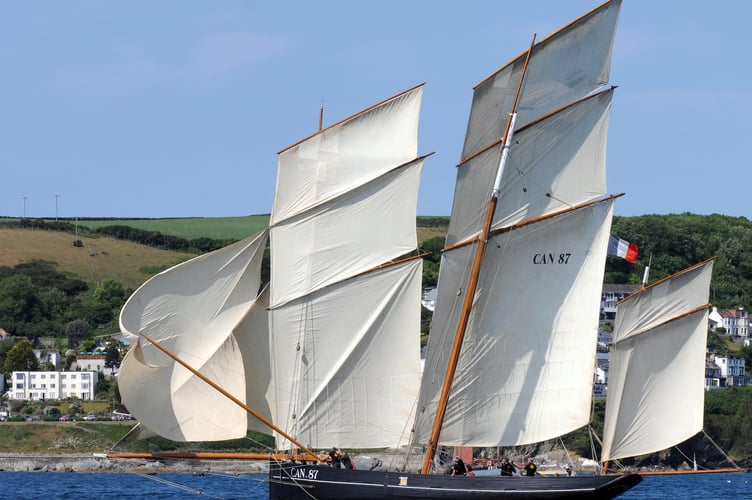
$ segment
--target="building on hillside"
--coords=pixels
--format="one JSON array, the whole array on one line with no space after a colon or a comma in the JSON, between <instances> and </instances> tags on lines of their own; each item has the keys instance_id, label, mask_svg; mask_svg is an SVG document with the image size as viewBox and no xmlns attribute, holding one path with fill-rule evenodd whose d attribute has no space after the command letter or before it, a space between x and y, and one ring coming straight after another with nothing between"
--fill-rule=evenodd
<instances>
[{"instance_id":1,"label":"building on hillside","mask_svg":"<svg viewBox=\"0 0 752 500\"><path fill-rule=\"evenodd\" d=\"M727 334L731 335L734 339L734 341L747 345L749 341L749 313L745 308L741 307L737 309L718 309L717 311L722 319L722 325L725 329Z\"/></svg>"},{"instance_id":2,"label":"building on hillside","mask_svg":"<svg viewBox=\"0 0 752 500\"><path fill-rule=\"evenodd\" d=\"M717 307L713 306L711 311L708 316L709 326L709 330L714 331L718 328L723 327L723 319L719 312Z\"/></svg>"},{"instance_id":3,"label":"building on hillside","mask_svg":"<svg viewBox=\"0 0 752 500\"><path fill-rule=\"evenodd\" d=\"M62 365L62 357L58 349L32 349L38 361L40 368L44 370L59 369Z\"/></svg>"},{"instance_id":4,"label":"building on hillside","mask_svg":"<svg viewBox=\"0 0 752 500\"><path fill-rule=\"evenodd\" d=\"M107 377L112 376L116 373L114 369L105 366L106 360L106 354L90 353L86 354L78 354L75 362L71 368L72 370L91 371L95 371L101 373Z\"/></svg>"},{"instance_id":5,"label":"building on hillside","mask_svg":"<svg viewBox=\"0 0 752 500\"><path fill-rule=\"evenodd\" d=\"M613 322L616 315L616 304L628 296L640 289L641 285L625 284L604 284L602 288L602 292L600 312L600 320L603 322Z\"/></svg>"},{"instance_id":6,"label":"building on hillside","mask_svg":"<svg viewBox=\"0 0 752 500\"><path fill-rule=\"evenodd\" d=\"M13 371L6 394L9 399L24 400L41 400L75 398L85 400L93 400L95 396L98 378L98 374L94 371L76 372L41 371Z\"/></svg>"},{"instance_id":7,"label":"building on hillside","mask_svg":"<svg viewBox=\"0 0 752 500\"><path fill-rule=\"evenodd\" d=\"M745 360L741 358L719 356L715 356L715 364L720 368L721 378L721 383L727 387L736 386L745 386L747 383L745 375Z\"/></svg>"},{"instance_id":8,"label":"building on hillside","mask_svg":"<svg viewBox=\"0 0 752 500\"><path fill-rule=\"evenodd\" d=\"M714 358L712 354L706 358L705 375L705 390L717 389L721 388L721 370L719 366L715 363Z\"/></svg>"},{"instance_id":9,"label":"building on hillside","mask_svg":"<svg viewBox=\"0 0 752 500\"><path fill-rule=\"evenodd\" d=\"M423 306L430 311L433 312L435 307L435 303L437 296L437 287L430 287L432 288L427 288L423 290L423 294L421 302Z\"/></svg>"},{"instance_id":10,"label":"building on hillside","mask_svg":"<svg viewBox=\"0 0 752 500\"><path fill-rule=\"evenodd\" d=\"M1 327L0 328L0 340L5 340L11 337L11 335L5 330Z\"/></svg>"}]
</instances>

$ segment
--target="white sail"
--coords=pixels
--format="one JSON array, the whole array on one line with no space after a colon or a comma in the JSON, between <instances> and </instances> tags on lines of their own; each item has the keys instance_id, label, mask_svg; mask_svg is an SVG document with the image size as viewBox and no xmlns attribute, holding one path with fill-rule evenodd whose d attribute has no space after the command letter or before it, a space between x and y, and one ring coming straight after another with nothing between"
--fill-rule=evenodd
<instances>
[{"instance_id":1,"label":"white sail","mask_svg":"<svg viewBox=\"0 0 752 500\"><path fill-rule=\"evenodd\" d=\"M603 443L602 460L606 461L660 451L686 440L701 431L703 427L705 359L708 322L708 300L713 261L706 261L637 292L618 304L610 362Z\"/></svg>"},{"instance_id":2,"label":"white sail","mask_svg":"<svg viewBox=\"0 0 752 500\"><path fill-rule=\"evenodd\" d=\"M271 221L271 316L273 377L275 381L274 420L300 441L312 447L337 446L358 447L391 446L401 442L418 389L420 362L419 347L421 266L420 261L368 272L417 248L415 224L418 186L423 161L417 157L417 134L422 85L385 101L331 127L280 153L277 189ZM278 446L284 448L288 443L278 438Z\"/></svg>"},{"instance_id":3,"label":"white sail","mask_svg":"<svg viewBox=\"0 0 752 500\"><path fill-rule=\"evenodd\" d=\"M593 200L606 194L606 142L613 90L609 89L563 109L544 120L519 130L515 135L515 145L504 173L499 200L494 217L493 228L498 228L541 217ZM486 150L462 164L458 170L451 221L447 237L448 247L477 235L486 207L480 200L487 199L498 168L501 152L498 146Z\"/></svg>"},{"instance_id":4,"label":"white sail","mask_svg":"<svg viewBox=\"0 0 752 500\"><path fill-rule=\"evenodd\" d=\"M490 243L454 382L441 435L443 445L467 445L479 447L533 443L558 436L583 426L588 422L592 389L600 293L614 201L608 200L567 214L494 236ZM441 288L461 290L468 275L462 271L467 254L475 251L472 245L445 254L442 264L439 298L433 321L419 407L426 409L416 424L418 442L425 442L431 427L433 414L445 369L445 362L455 333L457 313L461 307L461 297L446 297ZM449 274L444 268L458 271Z\"/></svg>"},{"instance_id":5,"label":"white sail","mask_svg":"<svg viewBox=\"0 0 752 500\"><path fill-rule=\"evenodd\" d=\"M493 216L489 241L486 248L439 439L442 445L489 446L525 444L559 436L588 423L592 389L599 305L613 206L612 198L606 198L606 142L612 90L592 93L607 82L615 29L621 1L605 3L533 47L519 102L514 140L501 179L500 192ZM416 442L428 443L470 277L478 238L501 161L501 143L525 59L524 53L475 88L463 155L458 174L447 245L442 258L437 297L415 427Z\"/></svg>"},{"instance_id":6,"label":"white sail","mask_svg":"<svg viewBox=\"0 0 752 500\"><path fill-rule=\"evenodd\" d=\"M210 441L244 437L248 427L248 417L245 411L145 340L142 334L156 341L240 400L256 406L256 411L270 415L269 405L265 403L265 388L258 390L250 388L250 399L246 393L246 374L250 365L260 379L269 381L268 349L263 353L263 346L268 344L267 332L263 329L255 332L254 349L240 349L244 345L250 345L249 339L236 339L236 332L250 333L243 326L244 322L264 321L265 311L255 305L260 285L260 267L267 236L265 232L178 265L151 278L130 297L120 313L121 330L136 342L120 365L119 386L124 404L145 427L162 436L177 441ZM266 365L266 374L261 373Z\"/></svg>"},{"instance_id":7,"label":"white sail","mask_svg":"<svg viewBox=\"0 0 752 500\"><path fill-rule=\"evenodd\" d=\"M591 11L538 43L530 60L526 78L525 91L520 98L517 127L521 127L584 96L608 82L614 38L622 0L610 1ZM462 156L463 160L501 139L503 134L525 60L524 52L476 86Z\"/></svg>"}]
</instances>

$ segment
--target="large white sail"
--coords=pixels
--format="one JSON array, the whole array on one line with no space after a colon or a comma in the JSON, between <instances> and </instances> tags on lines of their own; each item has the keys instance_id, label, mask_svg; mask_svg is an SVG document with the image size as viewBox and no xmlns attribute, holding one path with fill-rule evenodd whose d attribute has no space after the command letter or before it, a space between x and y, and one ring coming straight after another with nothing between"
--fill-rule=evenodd
<instances>
[{"instance_id":1,"label":"large white sail","mask_svg":"<svg viewBox=\"0 0 752 500\"><path fill-rule=\"evenodd\" d=\"M537 43L528 67L524 94L520 96L518 126L521 127L576 100L607 83L609 79L612 51L620 8L622 0L614 0L605 3ZM475 88L462 158L467 158L502 138L525 60L524 52L492 74Z\"/></svg>"},{"instance_id":2,"label":"large white sail","mask_svg":"<svg viewBox=\"0 0 752 500\"><path fill-rule=\"evenodd\" d=\"M588 423L593 379L600 293L602 282L613 202L609 200L564 215L494 236L490 242L453 386L441 435L443 445L468 445L478 447L532 443L559 436ZM448 354L455 331L457 314L462 305L460 300L440 296L435 312L423 380L420 408L425 408L416 425L418 441L427 440ZM463 272L464 262L475 247L467 246L448 253L443 260L440 286L461 290L468 275ZM444 273L444 267L458 272Z\"/></svg>"},{"instance_id":3,"label":"large white sail","mask_svg":"<svg viewBox=\"0 0 752 500\"><path fill-rule=\"evenodd\" d=\"M394 446L403 441L419 383L420 358L419 350L421 262L415 262L373 270L417 248L415 224L417 199L422 159L417 158L417 131L422 89L421 85L385 101L320 132L280 153L277 189L271 221L271 316L273 377L275 381L274 420L292 436L311 447L337 446L358 447ZM278 447L288 446L284 440L278 439Z\"/></svg>"},{"instance_id":4,"label":"large white sail","mask_svg":"<svg viewBox=\"0 0 752 500\"><path fill-rule=\"evenodd\" d=\"M121 330L135 343L120 366L119 387L124 404L145 427L161 436L177 441L211 441L245 437L250 422L246 411L218 392L144 339L142 334L156 341L231 394L266 416L271 415L265 392L269 383L268 334L264 326L252 332L245 324L264 324L266 313L257 300L260 284L260 268L267 236L265 232L178 265L151 278L129 298L120 315ZM262 383L255 387L246 386L246 376L251 370ZM251 423L251 428L264 429L257 423Z\"/></svg>"},{"instance_id":5,"label":"large white sail","mask_svg":"<svg viewBox=\"0 0 752 500\"><path fill-rule=\"evenodd\" d=\"M703 426L705 361L708 320L708 300L713 264L711 259L656 283L628 297L617 305L613 344L611 349L602 457L604 462L620 458L642 455L665 449L684 441L701 431Z\"/></svg>"},{"instance_id":6,"label":"large white sail","mask_svg":"<svg viewBox=\"0 0 752 500\"><path fill-rule=\"evenodd\" d=\"M454 378L438 443L446 445L489 446L526 444L554 437L584 426L589 420L599 305L613 205L606 195L606 142L612 90L592 93L607 82L620 0L605 3L533 47L519 102L515 135L501 179L499 195ZM478 238L502 157L501 143L525 59L523 54L476 87L457 182L447 243L441 265L437 298L415 426L417 442L428 442L465 299Z\"/></svg>"}]
</instances>

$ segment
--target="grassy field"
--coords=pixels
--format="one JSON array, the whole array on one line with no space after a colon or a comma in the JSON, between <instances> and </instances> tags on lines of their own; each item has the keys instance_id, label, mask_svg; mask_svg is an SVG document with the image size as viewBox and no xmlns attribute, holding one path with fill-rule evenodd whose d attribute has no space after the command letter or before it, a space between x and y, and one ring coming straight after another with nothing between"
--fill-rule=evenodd
<instances>
[{"instance_id":1,"label":"grassy field","mask_svg":"<svg viewBox=\"0 0 752 500\"><path fill-rule=\"evenodd\" d=\"M24 261L41 260L56 262L61 272L71 273L90 284L95 285L108 278L114 279L131 289L138 287L150 277L160 271L195 256L191 254L162 250L130 242L108 238L94 238L80 237L84 247L73 247L74 237L69 234L57 232L33 230L0 228L0 266L12 266Z\"/></svg>"},{"instance_id":2,"label":"grassy field","mask_svg":"<svg viewBox=\"0 0 752 500\"><path fill-rule=\"evenodd\" d=\"M0 422L0 453L21 453L25 454L40 453L84 453L101 452L109 449L117 442L131 429L135 422L131 421L117 422Z\"/></svg>"},{"instance_id":3,"label":"grassy field","mask_svg":"<svg viewBox=\"0 0 752 500\"><path fill-rule=\"evenodd\" d=\"M268 225L269 215L253 215L240 217L206 218L149 219L81 220L77 222L80 226L95 228L114 225L123 225L149 231L155 231L165 234L189 239L195 239L204 237L223 240L228 239L239 240L258 232Z\"/></svg>"}]
</instances>

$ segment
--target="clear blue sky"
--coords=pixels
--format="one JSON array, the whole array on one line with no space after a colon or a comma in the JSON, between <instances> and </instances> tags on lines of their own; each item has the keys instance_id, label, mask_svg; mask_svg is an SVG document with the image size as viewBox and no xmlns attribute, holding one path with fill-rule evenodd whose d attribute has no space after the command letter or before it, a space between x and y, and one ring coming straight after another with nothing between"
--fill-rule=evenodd
<instances>
[{"instance_id":1,"label":"clear blue sky","mask_svg":"<svg viewBox=\"0 0 752 500\"><path fill-rule=\"evenodd\" d=\"M597 0L461 1L205 1L201 0L55 1L2 2L0 16L0 216L22 216L35 217L99 217L214 217L269 213L275 184L277 151L316 131L320 104L325 106L325 126L409 87L425 81L419 152L437 152L426 163L418 210L420 215L448 215L473 85L524 50L535 32L540 38L601 3ZM616 214L716 213L752 218L750 159L752 103L749 44L752 1L624 0L610 81L619 86L613 107L609 143L609 191L628 193L617 201Z\"/></svg>"}]
</instances>

